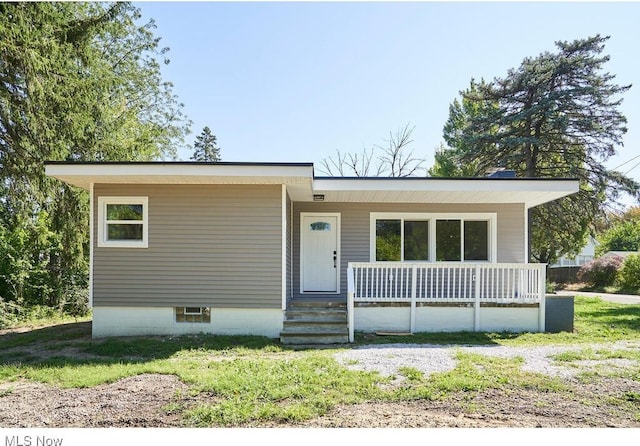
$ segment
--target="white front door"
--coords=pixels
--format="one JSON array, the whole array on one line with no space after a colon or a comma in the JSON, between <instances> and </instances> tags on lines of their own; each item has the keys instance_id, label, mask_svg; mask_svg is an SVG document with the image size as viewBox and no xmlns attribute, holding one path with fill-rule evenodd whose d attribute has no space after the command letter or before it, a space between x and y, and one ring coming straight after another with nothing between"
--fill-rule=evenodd
<instances>
[{"instance_id":1,"label":"white front door","mask_svg":"<svg viewBox=\"0 0 640 446\"><path fill-rule=\"evenodd\" d=\"M316 292L321 293L339 293L339 283L338 279L340 270L339 263L339 214L301 214L301 292L308 293Z\"/></svg>"}]
</instances>

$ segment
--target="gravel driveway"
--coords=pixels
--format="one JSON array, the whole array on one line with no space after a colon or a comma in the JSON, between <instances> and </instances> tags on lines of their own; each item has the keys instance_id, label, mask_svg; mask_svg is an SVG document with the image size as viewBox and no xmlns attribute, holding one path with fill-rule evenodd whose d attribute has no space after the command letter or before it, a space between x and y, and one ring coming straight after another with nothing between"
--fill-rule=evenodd
<instances>
[{"instance_id":1,"label":"gravel driveway","mask_svg":"<svg viewBox=\"0 0 640 446\"><path fill-rule=\"evenodd\" d=\"M376 371L385 376L396 375L400 367L411 367L421 371L427 375L436 372L448 371L454 369L456 365L454 354L459 351L499 357L509 358L522 357L525 362L522 369L526 371L541 373L565 378L569 378L584 370L596 366L607 366L615 368L633 366L634 362L628 360L616 359L596 361L572 361L570 366L564 366L560 363L556 363L551 357L560 353L571 351L580 351L587 348L600 349L640 349L640 342L629 342L625 341L608 344L593 344L574 346L541 346L537 347L481 346L440 345L422 344L381 344L364 346L338 353L335 357L340 362L350 368L357 370Z\"/></svg>"}]
</instances>

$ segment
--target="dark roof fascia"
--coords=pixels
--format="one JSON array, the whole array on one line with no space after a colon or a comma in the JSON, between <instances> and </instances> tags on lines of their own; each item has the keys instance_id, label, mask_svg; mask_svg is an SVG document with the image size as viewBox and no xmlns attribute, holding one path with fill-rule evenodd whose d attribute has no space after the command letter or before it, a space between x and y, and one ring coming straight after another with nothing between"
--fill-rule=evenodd
<instances>
[{"instance_id":1,"label":"dark roof fascia","mask_svg":"<svg viewBox=\"0 0 640 446\"><path fill-rule=\"evenodd\" d=\"M524 181L578 181L578 178L570 178L564 177L560 178L518 177L339 177L324 176L320 177L313 177L317 180L350 180L359 181L363 180L384 181L422 181L426 180L431 181L458 180L467 181Z\"/></svg>"},{"instance_id":2,"label":"dark roof fascia","mask_svg":"<svg viewBox=\"0 0 640 446\"><path fill-rule=\"evenodd\" d=\"M138 165L142 166L147 165L210 165L237 166L280 166L285 167L289 166L294 167L313 167L313 163L283 162L210 162L188 161L103 161L45 161L45 165L102 165Z\"/></svg>"}]
</instances>

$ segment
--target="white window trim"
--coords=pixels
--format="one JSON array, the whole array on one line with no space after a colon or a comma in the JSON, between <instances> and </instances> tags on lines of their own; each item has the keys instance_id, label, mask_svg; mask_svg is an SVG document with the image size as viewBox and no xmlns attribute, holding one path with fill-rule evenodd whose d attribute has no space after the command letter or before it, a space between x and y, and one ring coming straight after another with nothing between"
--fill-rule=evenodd
<instances>
[{"instance_id":1,"label":"white window trim","mask_svg":"<svg viewBox=\"0 0 640 446\"><path fill-rule=\"evenodd\" d=\"M116 196L102 196L98 198L98 234L97 247L104 247L139 248L148 248L148 197ZM106 209L108 204L141 204L143 207L143 219L135 222L143 225L143 237L141 241L133 240L108 240L107 222L106 218L107 214ZM111 223L117 223L120 221L115 221Z\"/></svg>"},{"instance_id":2,"label":"white window trim","mask_svg":"<svg viewBox=\"0 0 640 446\"><path fill-rule=\"evenodd\" d=\"M186 315L202 315L203 313L203 308L201 307L183 307L183 314ZM188 312L187 309L189 308L197 308L200 310L197 312Z\"/></svg>"},{"instance_id":3,"label":"white window trim","mask_svg":"<svg viewBox=\"0 0 640 446\"><path fill-rule=\"evenodd\" d=\"M489 226L488 233L489 260L485 261L464 261L459 262L451 261L451 263L496 263L497 259L497 213L401 213L375 212L370 214L370 262L385 263L385 261L376 261L376 220L383 219L410 220L429 221L429 260L423 261L402 261L408 263L436 263L436 220L459 220L462 222L461 227L461 240L464 240L464 221L488 221ZM401 224L401 240L404 240L404 224ZM464 255L464 242L461 245L461 259ZM404 258L404 246L401 244L401 258Z\"/></svg>"}]
</instances>

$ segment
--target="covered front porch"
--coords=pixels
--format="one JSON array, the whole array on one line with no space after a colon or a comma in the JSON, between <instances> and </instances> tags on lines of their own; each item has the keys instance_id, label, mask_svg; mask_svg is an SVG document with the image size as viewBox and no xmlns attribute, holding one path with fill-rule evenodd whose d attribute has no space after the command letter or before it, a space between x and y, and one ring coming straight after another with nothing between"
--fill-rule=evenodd
<instances>
[{"instance_id":1,"label":"covered front porch","mask_svg":"<svg viewBox=\"0 0 640 446\"><path fill-rule=\"evenodd\" d=\"M344 342L353 342L355 332L383 332L406 333L455 331L536 332L546 330L545 280L546 264L527 264L528 240L528 212L530 208L569 194L575 186L566 181L551 181L503 179L436 180L432 179L319 179L315 178L313 201L289 197L285 203L286 253L286 296L283 300L284 320L283 335L299 337L301 342L310 340L307 334L344 336ZM340 300L345 315L323 321L328 310L337 311L326 300ZM312 304L318 307L313 310L322 316L315 317L309 309L299 307Z\"/></svg>"},{"instance_id":2,"label":"covered front porch","mask_svg":"<svg viewBox=\"0 0 640 446\"><path fill-rule=\"evenodd\" d=\"M545 331L545 280L546 264L497 263L463 263L349 262L347 269L347 306L349 341L353 343L355 331L423 332L428 331Z\"/></svg>"}]
</instances>

